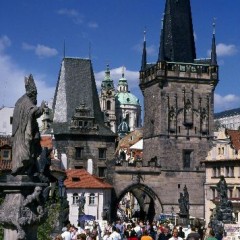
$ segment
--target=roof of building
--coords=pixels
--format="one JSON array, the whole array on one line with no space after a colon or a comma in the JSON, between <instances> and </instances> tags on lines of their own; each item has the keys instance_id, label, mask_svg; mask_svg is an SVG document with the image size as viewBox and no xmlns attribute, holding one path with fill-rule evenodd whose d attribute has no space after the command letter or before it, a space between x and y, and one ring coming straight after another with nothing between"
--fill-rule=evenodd
<instances>
[{"instance_id":1,"label":"roof of building","mask_svg":"<svg viewBox=\"0 0 240 240\"><path fill-rule=\"evenodd\" d=\"M193 31L192 18L191 11L190 0L183 0L179 1L173 0L167 0L165 7L163 27L161 42L162 48L164 52L163 60L175 62L185 62L189 63L193 62L196 57L195 45Z\"/></svg>"},{"instance_id":2,"label":"roof of building","mask_svg":"<svg viewBox=\"0 0 240 240\"><path fill-rule=\"evenodd\" d=\"M70 127L72 119L75 116L77 108L79 110L81 106L84 106L88 113L89 118L93 119L94 125L97 125L97 131L91 131L91 135L92 134L101 135L106 135L113 136L115 135L109 128L104 125L104 117L102 112L100 106L92 65L91 60L87 59L73 58L68 57L63 59L56 88L53 104L53 122L52 126L53 128L54 134L79 134L83 133L88 135L90 132L84 131L78 131L78 129L72 130Z\"/></svg>"},{"instance_id":3,"label":"roof of building","mask_svg":"<svg viewBox=\"0 0 240 240\"><path fill-rule=\"evenodd\" d=\"M61 66L58 80L55 93L53 104L53 110L54 114L53 121L58 122L69 122L73 116L75 112L75 108L81 104L85 104L89 108L91 112L91 116L95 117L99 122L103 122L103 118L101 112L95 80L93 72L91 60L89 59L72 58L68 57L69 58L63 58Z\"/></svg>"},{"instance_id":4,"label":"roof of building","mask_svg":"<svg viewBox=\"0 0 240 240\"><path fill-rule=\"evenodd\" d=\"M231 144L234 149L239 150L240 148L240 131L238 130L234 130L226 129L226 133L230 138Z\"/></svg>"},{"instance_id":5,"label":"roof of building","mask_svg":"<svg viewBox=\"0 0 240 240\"><path fill-rule=\"evenodd\" d=\"M84 169L67 169L66 172L67 177L65 181L64 182L64 186L65 184L66 188L72 188L97 189L110 189L114 187L108 183L105 182L101 179L93 175L92 175Z\"/></svg>"},{"instance_id":6,"label":"roof of building","mask_svg":"<svg viewBox=\"0 0 240 240\"><path fill-rule=\"evenodd\" d=\"M214 119L218 119L222 118L229 117L237 115L240 115L240 108L236 108L234 109L228 110L217 113L214 114Z\"/></svg>"},{"instance_id":7,"label":"roof of building","mask_svg":"<svg viewBox=\"0 0 240 240\"><path fill-rule=\"evenodd\" d=\"M135 105L140 106L139 100L136 96L129 92L118 92L116 95L116 104L121 105Z\"/></svg>"},{"instance_id":8,"label":"roof of building","mask_svg":"<svg viewBox=\"0 0 240 240\"><path fill-rule=\"evenodd\" d=\"M143 129L141 128L137 129L136 129L121 139L118 144L116 151L117 154L118 152L121 148L129 148L136 143L141 139L142 139L143 135Z\"/></svg>"}]
</instances>

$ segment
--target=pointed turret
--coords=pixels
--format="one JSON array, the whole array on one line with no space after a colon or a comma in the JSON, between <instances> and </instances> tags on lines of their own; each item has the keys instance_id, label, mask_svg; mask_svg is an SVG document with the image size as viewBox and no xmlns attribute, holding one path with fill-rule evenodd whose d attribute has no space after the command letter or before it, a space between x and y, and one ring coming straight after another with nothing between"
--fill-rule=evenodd
<instances>
[{"instance_id":1,"label":"pointed turret","mask_svg":"<svg viewBox=\"0 0 240 240\"><path fill-rule=\"evenodd\" d=\"M215 33L215 22L213 22L213 33L212 40L211 55L211 64L212 66L216 66L217 64L217 57L216 48Z\"/></svg>"},{"instance_id":2,"label":"pointed turret","mask_svg":"<svg viewBox=\"0 0 240 240\"><path fill-rule=\"evenodd\" d=\"M103 80L101 85L102 89L106 90L106 89L110 90L114 89L114 83L112 79L111 80L110 71L109 64L107 64L107 67L105 72L105 76Z\"/></svg>"},{"instance_id":3,"label":"pointed turret","mask_svg":"<svg viewBox=\"0 0 240 240\"><path fill-rule=\"evenodd\" d=\"M147 58L146 43L146 31L144 31L144 36L143 49L142 58L141 71L144 71L146 68L147 62Z\"/></svg>"},{"instance_id":4,"label":"pointed turret","mask_svg":"<svg viewBox=\"0 0 240 240\"><path fill-rule=\"evenodd\" d=\"M160 44L159 50L158 61L164 61L165 57L164 54L165 56L164 51L164 36L163 29L164 15L161 21L162 24L160 25L162 26L161 29Z\"/></svg>"},{"instance_id":5,"label":"pointed turret","mask_svg":"<svg viewBox=\"0 0 240 240\"><path fill-rule=\"evenodd\" d=\"M124 69L124 65L122 68L122 77L119 79L118 84L118 88L117 86L118 92L128 92L128 83L126 77L125 79Z\"/></svg>"},{"instance_id":6,"label":"pointed turret","mask_svg":"<svg viewBox=\"0 0 240 240\"><path fill-rule=\"evenodd\" d=\"M163 27L162 33L162 38L160 49L163 53L161 53L161 59L164 55L164 60L168 61L177 62L184 62L189 63L193 62L196 57L195 45L193 32L192 17L191 13L190 0L167 0L165 7Z\"/></svg>"}]
</instances>

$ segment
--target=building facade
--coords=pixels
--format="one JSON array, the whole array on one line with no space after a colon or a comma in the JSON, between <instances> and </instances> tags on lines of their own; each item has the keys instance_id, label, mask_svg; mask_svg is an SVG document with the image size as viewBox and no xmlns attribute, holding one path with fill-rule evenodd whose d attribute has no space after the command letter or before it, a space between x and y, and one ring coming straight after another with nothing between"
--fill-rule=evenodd
<instances>
[{"instance_id":1,"label":"building facade","mask_svg":"<svg viewBox=\"0 0 240 240\"><path fill-rule=\"evenodd\" d=\"M236 109L227 110L222 112L216 113L214 115L214 120L216 128L221 127L228 128L226 129L238 130L240 126L240 108L236 108Z\"/></svg>"},{"instance_id":2,"label":"building facade","mask_svg":"<svg viewBox=\"0 0 240 240\"><path fill-rule=\"evenodd\" d=\"M240 222L240 185L239 181L240 173L240 142L239 144L240 134L238 130L231 130L223 129L220 131L215 133L215 137L213 141L213 146L206 159L204 162L206 169L205 194L205 214L206 224L209 223L210 217L213 213L216 206L219 202L219 198L217 188L217 184L220 180L220 176L224 176L228 187L228 198L232 201L233 205L233 211L236 222Z\"/></svg>"},{"instance_id":3,"label":"building facade","mask_svg":"<svg viewBox=\"0 0 240 240\"><path fill-rule=\"evenodd\" d=\"M85 203L83 208L83 212L87 215L91 215L95 217L96 220L106 220L106 208L110 208L111 202L111 198L112 186L109 184L104 182L100 179L95 176L91 175L90 173L83 169L74 169L70 170L66 170L67 177L64 183L66 189L67 199L69 203L69 221L76 226L78 226L79 212L79 200L82 194L85 198Z\"/></svg>"}]
</instances>

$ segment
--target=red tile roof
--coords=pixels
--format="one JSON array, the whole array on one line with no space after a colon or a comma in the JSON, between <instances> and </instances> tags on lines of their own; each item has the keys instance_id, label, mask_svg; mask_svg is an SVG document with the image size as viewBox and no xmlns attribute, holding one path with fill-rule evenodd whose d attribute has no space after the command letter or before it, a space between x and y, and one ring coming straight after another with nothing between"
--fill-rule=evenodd
<instances>
[{"instance_id":1,"label":"red tile roof","mask_svg":"<svg viewBox=\"0 0 240 240\"><path fill-rule=\"evenodd\" d=\"M109 189L113 188L112 185L109 184L105 182L101 179L89 173L84 169L68 169L67 171L66 169L67 178L64 182L66 188L80 188L103 189Z\"/></svg>"},{"instance_id":2,"label":"red tile roof","mask_svg":"<svg viewBox=\"0 0 240 240\"><path fill-rule=\"evenodd\" d=\"M226 132L226 133L230 138L231 144L234 149L239 150L240 148L240 131L238 130L231 130L227 129Z\"/></svg>"}]
</instances>

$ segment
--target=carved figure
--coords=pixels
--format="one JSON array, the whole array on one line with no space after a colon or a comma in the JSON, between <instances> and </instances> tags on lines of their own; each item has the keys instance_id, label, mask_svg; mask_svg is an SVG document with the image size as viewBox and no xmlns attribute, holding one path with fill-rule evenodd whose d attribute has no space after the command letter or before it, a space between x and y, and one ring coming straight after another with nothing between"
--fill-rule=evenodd
<instances>
[{"instance_id":1,"label":"carved figure","mask_svg":"<svg viewBox=\"0 0 240 240\"><path fill-rule=\"evenodd\" d=\"M180 214L187 215L188 215L189 211L189 193L188 193L186 185L185 185L183 190L184 192L185 193L180 193L180 198L178 199L180 211Z\"/></svg>"},{"instance_id":2,"label":"carved figure","mask_svg":"<svg viewBox=\"0 0 240 240\"><path fill-rule=\"evenodd\" d=\"M218 183L217 184L217 190L219 194L220 198L220 202L225 204L226 202L227 204L227 198L228 200L227 193L227 184L225 179L224 176L220 176L220 179Z\"/></svg>"},{"instance_id":3,"label":"carved figure","mask_svg":"<svg viewBox=\"0 0 240 240\"><path fill-rule=\"evenodd\" d=\"M13 144L12 171L12 175L17 175L22 174L31 175L35 162L37 158L41 152L40 139L40 135L37 120L42 114L46 106L43 101L40 108L36 106L37 102L37 89L32 75L29 76L25 78L25 85L26 93L16 102L13 115L13 125L12 130Z\"/></svg>"},{"instance_id":4,"label":"carved figure","mask_svg":"<svg viewBox=\"0 0 240 240\"><path fill-rule=\"evenodd\" d=\"M85 193L86 192L83 192L80 197L78 201L79 203L79 215L84 214L84 206L86 202L85 195L84 197Z\"/></svg>"},{"instance_id":5,"label":"carved figure","mask_svg":"<svg viewBox=\"0 0 240 240\"><path fill-rule=\"evenodd\" d=\"M178 199L180 211L181 214L186 214L186 210L185 206L183 193L180 193L180 198Z\"/></svg>"},{"instance_id":6,"label":"carved figure","mask_svg":"<svg viewBox=\"0 0 240 240\"><path fill-rule=\"evenodd\" d=\"M183 190L184 192L183 196L184 194L184 201L185 207L187 214L189 211L189 195L186 185L185 185Z\"/></svg>"}]
</instances>

